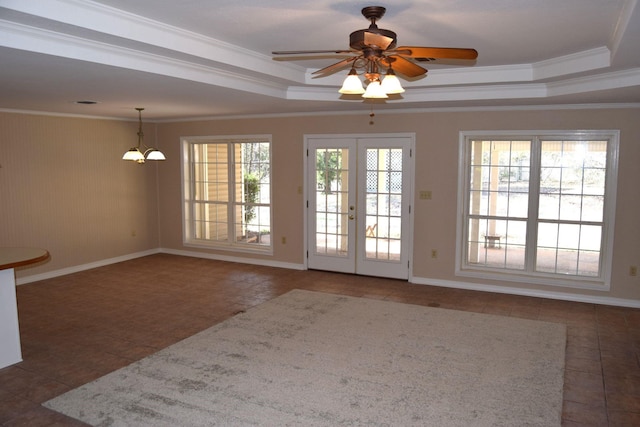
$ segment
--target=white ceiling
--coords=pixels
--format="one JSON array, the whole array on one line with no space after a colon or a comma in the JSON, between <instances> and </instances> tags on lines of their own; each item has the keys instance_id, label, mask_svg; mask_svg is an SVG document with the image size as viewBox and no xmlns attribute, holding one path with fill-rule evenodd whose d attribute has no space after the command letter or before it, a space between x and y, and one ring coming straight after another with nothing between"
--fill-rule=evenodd
<instances>
[{"instance_id":1,"label":"white ceiling","mask_svg":"<svg viewBox=\"0 0 640 427\"><path fill-rule=\"evenodd\" d=\"M328 77L316 78L310 73L340 60L334 56L308 59L274 58L271 51L285 50L348 49L350 32L368 27L369 22L359 13L363 6L384 5L388 11L377 26L397 32L399 45L476 48L480 55L475 63L434 62L420 63L430 70L426 77L401 81L407 90L402 96L378 104L376 111L461 107L519 107L523 106L629 104L640 105L640 7L637 0L402 0L391 1L301 0L0 0L0 109L136 119L135 107L145 107L145 120L169 120L261 114L308 113L323 111L366 112L371 107L358 98L341 99L337 91L348 70L341 70ZM80 100L99 101L94 105L77 105Z\"/></svg>"}]
</instances>

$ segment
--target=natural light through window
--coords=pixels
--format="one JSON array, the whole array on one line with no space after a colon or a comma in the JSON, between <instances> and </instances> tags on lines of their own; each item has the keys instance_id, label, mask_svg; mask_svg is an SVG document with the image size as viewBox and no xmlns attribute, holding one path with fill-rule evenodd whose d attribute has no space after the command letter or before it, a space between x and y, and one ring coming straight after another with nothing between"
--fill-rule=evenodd
<instances>
[{"instance_id":1,"label":"natural light through window","mask_svg":"<svg viewBox=\"0 0 640 427\"><path fill-rule=\"evenodd\" d=\"M462 133L461 138L461 173L458 265L458 274L483 276L498 272L504 279L506 275L534 278L540 283L561 284L584 287L602 287L608 281L611 253L617 157L617 131L537 133L511 135Z\"/></svg>"},{"instance_id":2,"label":"natural light through window","mask_svg":"<svg viewBox=\"0 0 640 427\"><path fill-rule=\"evenodd\" d=\"M185 244L246 250L271 251L272 245L271 233L272 227L271 217L270 136L259 136L237 137L196 137L183 139L184 204Z\"/></svg>"}]
</instances>

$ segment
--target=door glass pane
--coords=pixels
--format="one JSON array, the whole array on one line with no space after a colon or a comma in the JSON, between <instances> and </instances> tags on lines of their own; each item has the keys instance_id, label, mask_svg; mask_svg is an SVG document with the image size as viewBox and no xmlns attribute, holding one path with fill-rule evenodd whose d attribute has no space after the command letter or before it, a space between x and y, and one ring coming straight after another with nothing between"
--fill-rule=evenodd
<instances>
[{"instance_id":1,"label":"door glass pane","mask_svg":"<svg viewBox=\"0 0 640 427\"><path fill-rule=\"evenodd\" d=\"M365 255L365 259L385 260L399 262L401 253L402 171L402 149L376 148L368 148L366 152L366 175L367 179L366 190Z\"/></svg>"},{"instance_id":2,"label":"door glass pane","mask_svg":"<svg viewBox=\"0 0 640 427\"><path fill-rule=\"evenodd\" d=\"M348 149L340 148L325 148L316 150L316 178L315 193L316 247L316 254L333 255L343 257L347 257L349 244L348 233L349 210L348 199L348 181L349 177L348 164Z\"/></svg>"}]
</instances>

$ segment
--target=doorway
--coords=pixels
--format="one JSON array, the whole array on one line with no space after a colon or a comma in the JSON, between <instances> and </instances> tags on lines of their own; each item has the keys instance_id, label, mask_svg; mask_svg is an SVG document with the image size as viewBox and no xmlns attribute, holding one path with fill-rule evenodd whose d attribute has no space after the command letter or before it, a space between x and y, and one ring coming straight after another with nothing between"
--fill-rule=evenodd
<instances>
[{"instance_id":1,"label":"doorway","mask_svg":"<svg viewBox=\"0 0 640 427\"><path fill-rule=\"evenodd\" d=\"M412 193L412 155L415 138L413 134L386 134L382 135L311 135L305 137L308 205L307 210L307 267L314 269L402 279L409 279L410 246L412 231L411 211Z\"/></svg>"}]
</instances>

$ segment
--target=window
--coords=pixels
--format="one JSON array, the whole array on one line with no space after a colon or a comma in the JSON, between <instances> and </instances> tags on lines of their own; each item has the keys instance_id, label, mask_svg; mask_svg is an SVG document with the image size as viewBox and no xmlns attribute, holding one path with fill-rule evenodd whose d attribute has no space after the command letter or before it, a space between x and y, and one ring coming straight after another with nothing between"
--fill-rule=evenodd
<instances>
[{"instance_id":1,"label":"window","mask_svg":"<svg viewBox=\"0 0 640 427\"><path fill-rule=\"evenodd\" d=\"M272 252L271 238L272 224L271 219L270 150L271 136L254 136L234 137L195 137L183 139L184 207L184 240L187 245Z\"/></svg>"},{"instance_id":2,"label":"window","mask_svg":"<svg viewBox=\"0 0 640 427\"><path fill-rule=\"evenodd\" d=\"M461 133L459 207L462 212L458 224L459 242L457 256L457 273L461 275L521 280L537 283L599 289L607 288L610 274L617 167L618 131L592 131L588 132L521 133L515 134L485 133Z\"/></svg>"}]
</instances>

